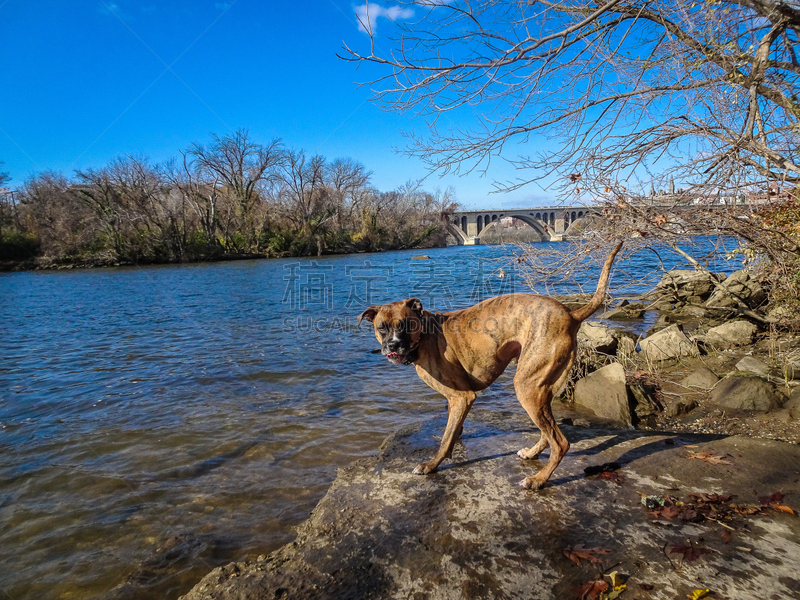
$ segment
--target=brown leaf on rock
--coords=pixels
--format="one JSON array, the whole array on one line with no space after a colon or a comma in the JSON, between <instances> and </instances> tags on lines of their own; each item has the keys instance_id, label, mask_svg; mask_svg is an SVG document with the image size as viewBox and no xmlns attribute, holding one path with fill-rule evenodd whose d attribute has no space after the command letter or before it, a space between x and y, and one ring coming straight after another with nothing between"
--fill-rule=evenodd
<instances>
[{"instance_id":1,"label":"brown leaf on rock","mask_svg":"<svg viewBox=\"0 0 800 600\"><path fill-rule=\"evenodd\" d=\"M624 477L617 472L611 471L607 471L609 472L604 472L600 473L599 478L605 480L610 481L618 485L622 485L624 481Z\"/></svg>"},{"instance_id":2,"label":"brown leaf on rock","mask_svg":"<svg viewBox=\"0 0 800 600\"><path fill-rule=\"evenodd\" d=\"M580 600L598 600L610 587L608 583L601 578L593 580L581 586L578 591Z\"/></svg>"},{"instance_id":3,"label":"brown leaf on rock","mask_svg":"<svg viewBox=\"0 0 800 600\"><path fill-rule=\"evenodd\" d=\"M585 560L595 564L599 564L603 561L595 555L602 555L609 554L611 550L603 547L585 548L583 544L572 547L568 547L563 550L564 555L577 565L581 566L581 560Z\"/></svg>"},{"instance_id":4,"label":"brown leaf on rock","mask_svg":"<svg viewBox=\"0 0 800 600\"><path fill-rule=\"evenodd\" d=\"M769 496L758 497L759 503L763 506L768 506L772 504L781 504L783 501L783 494L780 492L776 492Z\"/></svg>"},{"instance_id":5,"label":"brown leaf on rock","mask_svg":"<svg viewBox=\"0 0 800 600\"><path fill-rule=\"evenodd\" d=\"M705 493L699 492L690 494L690 497L697 502L701 503L712 504L720 504L728 501L732 499L732 495L707 494Z\"/></svg>"},{"instance_id":6,"label":"brown leaf on rock","mask_svg":"<svg viewBox=\"0 0 800 600\"><path fill-rule=\"evenodd\" d=\"M703 555L712 553L711 549L698 547L689 542L689 544L673 544L670 549L670 552L683 555L683 560L690 562L696 560Z\"/></svg>"},{"instance_id":7,"label":"brown leaf on rock","mask_svg":"<svg viewBox=\"0 0 800 600\"><path fill-rule=\"evenodd\" d=\"M758 514L762 512L762 508L754 505L741 504L737 505L732 503L730 506L737 514L744 515L751 515Z\"/></svg>"},{"instance_id":8,"label":"brown leaf on rock","mask_svg":"<svg viewBox=\"0 0 800 600\"><path fill-rule=\"evenodd\" d=\"M721 533L723 540L726 544L731 542L733 538L731 533L727 530L723 530Z\"/></svg>"},{"instance_id":9,"label":"brown leaf on rock","mask_svg":"<svg viewBox=\"0 0 800 600\"><path fill-rule=\"evenodd\" d=\"M783 512L794 515L795 513L793 509L783 504L784 498L782 492L776 492L769 496L759 497L759 502L762 507L768 507Z\"/></svg>"},{"instance_id":10,"label":"brown leaf on rock","mask_svg":"<svg viewBox=\"0 0 800 600\"><path fill-rule=\"evenodd\" d=\"M711 451L707 451L697 452L689 451L688 458L693 459L697 459L713 464L718 464L731 465L732 463L723 459L720 455L715 454Z\"/></svg>"}]
</instances>

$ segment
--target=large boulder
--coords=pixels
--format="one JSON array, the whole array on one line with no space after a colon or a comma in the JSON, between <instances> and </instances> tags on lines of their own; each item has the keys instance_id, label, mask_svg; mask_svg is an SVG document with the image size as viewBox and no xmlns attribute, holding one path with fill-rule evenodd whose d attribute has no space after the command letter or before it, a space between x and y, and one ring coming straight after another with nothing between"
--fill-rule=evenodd
<instances>
[{"instance_id":1,"label":"large boulder","mask_svg":"<svg viewBox=\"0 0 800 600\"><path fill-rule=\"evenodd\" d=\"M641 352L650 360L664 360L684 356L697 356L697 349L694 343L688 339L678 325L672 325L664 329L641 341L640 344Z\"/></svg>"},{"instance_id":2,"label":"large boulder","mask_svg":"<svg viewBox=\"0 0 800 600\"><path fill-rule=\"evenodd\" d=\"M687 301L690 297L699 298L704 298L709 296L714 289L715 285L714 279L715 275L705 271L685 270L674 270L665 274L657 285L656 290L660 292L668 294L680 301Z\"/></svg>"},{"instance_id":3,"label":"large boulder","mask_svg":"<svg viewBox=\"0 0 800 600\"><path fill-rule=\"evenodd\" d=\"M734 307L739 306L734 296L742 300L748 307L754 308L762 304L766 298L766 293L758 282L751 278L750 274L745 270L741 270L735 272L725 279L710 296L706 302L706 306L718 308L723 307Z\"/></svg>"},{"instance_id":4,"label":"large boulder","mask_svg":"<svg viewBox=\"0 0 800 600\"><path fill-rule=\"evenodd\" d=\"M612 363L577 381L574 391L574 400L575 404L589 409L599 417L612 420L625 425L632 425L631 413L626 384L625 371L620 363Z\"/></svg>"},{"instance_id":5,"label":"large boulder","mask_svg":"<svg viewBox=\"0 0 800 600\"><path fill-rule=\"evenodd\" d=\"M386 440L379 455L361 460L339 471L337 478L292 542L270 555L217 567L184 596L184 600L237 600L275 598L318 600L413 598L420 600L519 598L554 600L596 596L586 584L600 571L617 571L629 578L621 600L699 597L698 588L713 587L714 597L735 600L762 598L798 598L797 566L800 561L800 519L774 510L751 516L737 515L724 529L716 520L683 523L687 518L659 519L643 505L642 496L674 496L689 503L689 492L733 494L737 503L754 504L757 498L780 490L795 509L800 488L796 473L800 447L767 439L561 427L572 446L542 492L515 489L515 482L535 472L540 462L518 460L517 449L531 445L538 435L501 411L474 411L452 456L435 475L412 475L411 466L435 453L444 420L427 420ZM600 471L614 461L620 466L616 483L586 475L589 468ZM688 459L687 447L727 459L720 464ZM563 553L572 548L586 548L587 558L579 568ZM692 546L712 552L688 557ZM732 533L733 541L725 544L723 530Z\"/></svg>"},{"instance_id":6,"label":"large boulder","mask_svg":"<svg viewBox=\"0 0 800 600\"><path fill-rule=\"evenodd\" d=\"M718 406L733 409L768 411L781 408L786 401L786 397L777 389L775 385L757 376L742 375L735 375L726 378L719 382L712 392L709 401Z\"/></svg>"},{"instance_id":7,"label":"large boulder","mask_svg":"<svg viewBox=\"0 0 800 600\"><path fill-rule=\"evenodd\" d=\"M751 344L754 340L758 331L757 325L744 320L731 321L710 329L705 335L696 337L706 344L719 349L726 349Z\"/></svg>"}]
</instances>

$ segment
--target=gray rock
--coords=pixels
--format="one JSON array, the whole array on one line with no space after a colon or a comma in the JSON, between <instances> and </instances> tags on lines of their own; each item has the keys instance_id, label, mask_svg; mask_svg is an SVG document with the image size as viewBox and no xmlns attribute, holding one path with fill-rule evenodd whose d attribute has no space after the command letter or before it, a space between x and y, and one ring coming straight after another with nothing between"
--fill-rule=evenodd
<instances>
[{"instance_id":1,"label":"gray rock","mask_svg":"<svg viewBox=\"0 0 800 600\"><path fill-rule=\"evenodd\" d=\"M618 337L618 342L617 355L620 356L620 355L633 356L636 351L636 340L626 336Z\"/></svg>"},{"instance_id":2,"label":"gray rock","mask_svg":"<svg viewBox=\"0 0 800 600\"><path fill-rule=\"evenodd\" d=\"M599 417L612 420L628 427L632 422L630 406L627 393L625 373L621 363L612 363L592 373L576 382L574 392L574 400L575 404L589 409Z\"/></svg>"},{"instance_id":3,"label":"gray rock","mask_svg":"<svg viewBox=\"0 0 800 600\"><path fill-rule=\"evenodd\" d=\"M795 419L800 419L800 388L795 388L791 393L783 408L789 412L790 418Z\"/></svg>"},{"instance_id":4,"label":"gray rock","mask_svg":"<svg viewBox=\"0 0 800 600\"><path fill-rule=\"evenodd\" d=\"M738 305L732 294L735 295L745 303L749 308L754 308L762 304L766 298L766 293L757 281L752 279L746 270L741 270L733 273L713 292L706 302L706 306L713 307L734 307Z\"/></svg>"},{"instance_id":5,"label":"gray rock","mask_svg":"<svg viewBox=\"0 0 800 600\"><path fill-rule=\"evenodd\" d=\"M705 335L696 337L705 343L719 349L724 349L751 344L754 340L758 331L758 327L749 321L741 320L735 320L709 329Z\"/></svg>"},{"instance_id":6,"label":"gray rock","mask_svg":"<svg viewBox=\"0 0 800 600\"><path fill-rule=\"evenodd\" d=\"M708 310L702 307L695 304L688 304L678 309L680 310L675 311L675 315L678 316L692 318L700 318L704 317L708 314Z\"/></svg>"},{"instance_id":7,"label":"gray rock","mask_svg":"<svg viewBox=\"0 0 800 600\"><path fill-rule=\"evenodd\" d=\"M667 415L672 418L679 417L689 413L699 406L697 401L693 399L682 399L669 405L666 410Z\"/></svg>"},{"instance_id":8,"label":"gray rock","mask_svg":"<svg viewBox=\"0 0 800 600\"><path fill-rule=\"evenodd\" d=\"M692 372L679 382L682 387L689 388L694 387L706 390L713 388L719 382L719 377L704 365L697 365Z\"/></svg>"},{"instance_id":9,"label":"gray rock","mask_svg":"<svg viewBox=\"0 0 800 600\"><path fill-rule=\"evenodd\" d=\"M613 334L610 328L602 324L595 322L584 321L580 327L577 336L578 340L581 345L599 353L610 355L615 355L618 345L618 341Z\"/></svg>"},{"instance_id":10,"label":"gray rock","mask_svg":"<svg viewBox=\"0 0 800 600\"><path fill-rule=\"evenodd\" d=\"M628 321L641 319L644 313L644 309L633 309L626 307L616 308L601 314L598 318L602 319L611 320Z\"/></svg>"},{"instance_id":11,"label":"gray rock","mask_svg":"<svg viewBox=\"0 0 800 600\"><path fill-rule=\"evenodd\" d=\"M606 547L611 553L600 557L605 565L629 576L627 584L631 598L670 599L685 598L701 585L712 586L717 595L735 600L754 598L797 598L797 566L800 561L800 520L784 514L744 517L732 543L719 542L720 527L653 519L652 512L643 507L640 495L673 495L687 501L689 492L735 494L738 502L752 502L754 488L764 495L780 489L790 500L800 497L800 483L795 473L800 462L800 446L760 439L562 427L572 446L546 488L540 492L520 491L514 483L537 469L539 461L519 461L515 451L531 445L537 434L492 411L476 411L467 422L463 437L440 472L427 476L412 475L411 467L434 453L443 424L441 418L390 437L379 456L364 459L342 470L307 522L298 528L297 539L268 556L215 568L183 598L187 600L248 600L280 598L307 600L416 598L422 600L455 600L463 598L530 598L556 600L579 597L575 590L592 578L598 569L588 563L579 569L563 555L567 546ZM665 545L704 537L712 552L678 570L663 555ZM585 467L620 462L623 485L585 476ZM685 459L687 444L721 456L735 456L733 466ZM652 592L639 592L642 582L652 586Z\"/></svg>"},{"instance_id":12,"label":"gray rock","mask_svg":"<svg viewBox=\"0 0 800 600\"><path fill-rule=\"evenodd\" d=\"M788 322L798 318L798 316L790 307L783 305L772 307L766 314L766 318L771 322L775 323Z\"/></svg>"},{"instance_id":13,"label":"gray rock","mask_svg":"<svg viewBox=\"0 0 800 600\"><path fill-rule=\"evenodd\" d=\"M702 297L706 297L711 293L714 288L713 275L707 272L691 270L674 270L665 274L659 283L656 287L657 290L670 293L676 298L683 301L692 296Z\"/></svg>"},{"instance_id":14,"label":"gray rock","mask_svg":"<svg viewBox=\"0 0 800 600\"><path fill-rule=\"evenodd\" d=\"M738 371L749 372L762 376L768 376L771 368L765 363L751 356L745 356L736 364L736 368Z\"/></svg>"},{"instance_id":15,"label":"gray rock","mask_svg":"<svg viewBox=\"0 0 800 600\"><path fill-rule=\"evenodd\" d=\"M786 397L778 390L775 385L756 376L742 376L734 375L720 381L712 392L709 401L713 404L726 408L737 409L767 411L781 408L786 401Z\"/></svg>"},{"instance_id":16,"label":"gray rock","mask_svg":"<svg viewBox=\"0 0 800 600\"><path fill-rule=\"evenodd\" d=\"M663 360L683 356L697 356L697 349L695 344L688 339L677 325L672 325L664 329L641 341L640 344L641 352L650 360Z\"/></svg>"}]
</instances>

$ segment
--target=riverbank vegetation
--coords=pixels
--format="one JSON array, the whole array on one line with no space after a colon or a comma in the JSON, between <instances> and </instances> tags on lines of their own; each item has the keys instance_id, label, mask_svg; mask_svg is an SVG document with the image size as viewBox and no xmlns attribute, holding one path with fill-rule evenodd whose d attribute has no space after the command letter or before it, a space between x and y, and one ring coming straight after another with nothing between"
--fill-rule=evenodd
<instances>
[{"instance_id":1,"label":"riverbank vegetation","mask_svg":"<svg viewBox=\"0 0 800 600\"><path fill-rule=\"evenodd\" d=\"M456 206L452 190L429 192L414 180L393 191L378 191L370 182L371 174L363 165L350 159L333 160L284 147L278 140L262 145L242 130L226 136L213 136L209 145L195 144L181 152L181 159L154 165L146 159L124 156L101 168L78 171L71 177L51 172L38 174L12 193L0 197L0 260L8 267L84 266L196 261L259 256L297 256L438 246L446 244L445 218ZM0 173L0 188L9 178Z\"/></svg>"}]
</instances>

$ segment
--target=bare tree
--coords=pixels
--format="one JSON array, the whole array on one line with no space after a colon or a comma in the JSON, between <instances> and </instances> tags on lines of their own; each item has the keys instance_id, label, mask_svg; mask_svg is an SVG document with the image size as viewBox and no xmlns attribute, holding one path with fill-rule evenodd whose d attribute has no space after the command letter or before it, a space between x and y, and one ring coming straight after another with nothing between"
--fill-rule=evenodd
<instances>
[{"instance_id":1,"label":"bare tree","mask_svg":"<svg viewBox=\"0 0 800 600\"><path fill-rule=\"evenodd\" d=\"M29 232L38 239L42 253L47 260L63 260L93 244L100 230L100 224L95 213L71 191L69 180L60 173L46 172L29 179L18 192L20 219L22 229Z\"/></svg>"},{"instance_id":2,"label":"bare tree","mask_svg":"<svg viewBox=\"0 0 800 600\"><path fill-rule=\"evenodd\" d=\"M534 156L511 157L522 170L519 179L502 185L501 189L515 188L553 173L582 176L582 188L600 194L617 192L627 179L650 179L649 172L680 178L683 186L697 192L753 186L773 181L800 183L800 105L798 101L800 7L792 0L701 0L693 3L664 0L539 1L493 0L478 3L420 0L410 3L418 13L414 21L396 22L389 52L378 51L387 44L371 31L369 49L345 48L345 59L382 66L384 74L373 82L376 99L388 108L427 116L430 134L413 138L409 152L422 158L433 168L446 171L483 168L512 141L529 142L536 134L555 138L554 150ZM468 130L447 130L440 127L439 116L452 111L472 111L482 109L477 126Z\"/></svg>"},{"instance_id":3,"label":"bare tree","mask_svg":"<svg viewBox=\"0 0 800 600\"><path fill-rule=\"evenodd\" d=\"M319 236L324 233L336 215L336 209L330 195L330 189L327 184L326 177L328 171L324 157L317 155L308 158L304 151L288 151L285 156L285 160L280 170L279 196L284 214L292 224L297 234L299 252L307 253L307 246L316 239L317 252L321 254L323 241Z\"/></svg>"},{"instance_id":4,"label":"bare tree","mask_svg":"<svg viewBox=\"0 0 800 600\"><path fill-rule=\"evenodd\" d=\"M221 211L214 215L224 227L224 231L230 233L236 230L242 231L246 234L245 248L232 248L238 245L231 235L226 235L225 242L229 249L248 250L256 245L259 234L259 224L263 222L262 215L258 214L257 206L261 199L260 189L265 182L277 177L275 170L284 161L280 140L275 140L265 145L254 142L246 130L238 130L234 134L223 137L212 135L213 142L208 147L195 143L187 153L192 156L196 179L214 187L213 194L226 196L231 201L230 205L220 207Z\"/></svg>"},{"instance_id":5,"label":"bare tree","mask_svg":"<svg viewBox=\"0 0 800 600\"><path fill-rule=\"evenodd\" d=\"M352 159L347 158L343 159L336 159L328 165L326 178L330 189L329 194L336 211L336 224L340 231L353 224L355 215L359 209L358 203L362 192L368 187L371 174L362 164Z\"/></svg>"}]
</instances>

